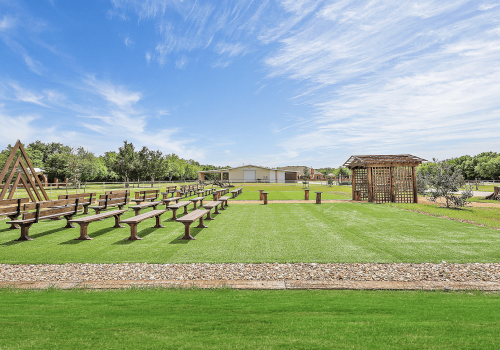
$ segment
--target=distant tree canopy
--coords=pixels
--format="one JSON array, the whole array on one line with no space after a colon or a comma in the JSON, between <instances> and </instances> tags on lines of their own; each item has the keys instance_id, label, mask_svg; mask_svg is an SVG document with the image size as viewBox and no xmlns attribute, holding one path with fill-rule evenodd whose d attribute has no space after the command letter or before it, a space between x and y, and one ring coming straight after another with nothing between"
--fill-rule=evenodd
<instances>
[{"instance_id":1,"label":"distant tree canopy","mask_svg":"<svg viewBox=\"0 0 500 350\"><path fill-rule=\"evenodd\" d=\"M462 175L465 180L483 179L492 180L500 180L500 153L492 152L484 152L472 157L467 155L456 158L453 158L443 161L450 165L452 171L460 170ZM419 166L419 171L427 172L430 166L431 167L436 164L433 162L427 162Z\"/></svg>"},{"instance_id":2,"label":"distant tree canopy","mask_svg":"<svg viewBox=\"0 0 500 350\"><path fill-rule=\"evenodd\" d=\"M50 180L57 179L61 181L68 178L71 183L101 181L135 181L190 180L197 179L197 172L201 170L208 170L220 168L212 165L200 165L198 161L182 159L175 154L164 155L158 150L151 150L146 147L137 150L132 142L124 141L123 145L116 151L105 152L103 156L97 156L82 147L74 148L58 143L44 143L40 141L36 141L27 145L23 145L34 167L42 168ZM0 154L0 169L3 167L13 147L10 143Z\"/></svg>"}]
</instances>

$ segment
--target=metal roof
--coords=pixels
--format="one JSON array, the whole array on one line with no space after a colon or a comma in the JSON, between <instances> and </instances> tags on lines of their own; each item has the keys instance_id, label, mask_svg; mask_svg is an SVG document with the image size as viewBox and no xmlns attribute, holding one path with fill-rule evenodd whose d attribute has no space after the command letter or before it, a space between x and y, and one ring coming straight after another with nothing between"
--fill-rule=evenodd
<instances>
[{"instance_id":1,"label":"metal roof","mask_svg":"<svg viewBox=\"0 0 500 350\"><path fill-rule=\"evenodd\" d=\"M420 164L428 160L421 158L408 154L401 154L399 155L353 155L342 165L346 167L351 168L358 166L367 166L371 164L397 163L400 163L401 165L411 163L416 163Z\"/></svg>"}]
</instances>

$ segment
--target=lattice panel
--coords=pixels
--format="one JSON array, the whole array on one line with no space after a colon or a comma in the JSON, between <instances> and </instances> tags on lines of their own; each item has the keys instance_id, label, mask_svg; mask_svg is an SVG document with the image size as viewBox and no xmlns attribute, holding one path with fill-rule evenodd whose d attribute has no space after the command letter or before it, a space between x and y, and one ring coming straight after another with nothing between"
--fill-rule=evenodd
<instances>
[{"instance_id":1,"label":"lattice panel","mask_svg":"<svg viewBox=\"0 0 500 350\"><path fill-rule=\"evenodd\" d=\"M414 201L413 187L412 174L412 167L393 167L394 176L395 196L395 203L413 203Z\"/></svg>"},{"instance_id":2,"label":"lattice panel","mask_svg":"<svg viewBox=\"0 0 500 350\"><path fill-rule=\"evenodd\" d=\"M391 192L390 171L390 167L372 167L372 177L374 202L378 203L391 202Z\"/></svg>"},{"instance_id":3,"label":"lattice panel","mask_svg":"<svg viewBox=\"0 0 500 350\"><path fill-rule=\"evenodd\" d=\"M354 180L355 188L354 190L356 190L360 191L361 195L361 200L368 200L368 176L367 169L357 168L359 169L353 169L353 173L355 177L355 182Z\"/></svg>"}]
</instances>

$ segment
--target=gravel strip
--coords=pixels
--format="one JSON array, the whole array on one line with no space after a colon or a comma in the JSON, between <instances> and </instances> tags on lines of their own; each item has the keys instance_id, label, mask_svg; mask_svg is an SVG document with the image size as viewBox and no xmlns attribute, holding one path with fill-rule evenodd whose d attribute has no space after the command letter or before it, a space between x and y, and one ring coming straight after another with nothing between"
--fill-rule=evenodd
<instances>
[{"instance_id":1,"label":"gravel strip","mask_svg":"<svg viewBox=\"0 0 500 350\"><path fill-rule=\"evenodd\" d=\"M333 282L365 281L380 282L389 281L398 282L500 282L500 263L489 263L449 264L444 262L440 264L425 263L421 264L395 263L391 264L364 263L340 264L321 264L309 263L287 264L207 264L200 263L186 264L149 264L145 263L117 264L72 264L16 265L0 264L0 282L60 282L111 281L177 280L182 281L318 281Z\"/></svg>"}]
</instances>

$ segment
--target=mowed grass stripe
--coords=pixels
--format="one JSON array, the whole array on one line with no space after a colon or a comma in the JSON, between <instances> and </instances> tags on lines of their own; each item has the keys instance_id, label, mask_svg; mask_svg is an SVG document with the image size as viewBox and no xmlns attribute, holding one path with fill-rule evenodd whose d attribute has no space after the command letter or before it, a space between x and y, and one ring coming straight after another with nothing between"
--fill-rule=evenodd
<instances>
[{"instance_id":1,"label":"mowed grass stripe","mask_svg":"<svg viewBox=\"0 0 500 350\"><path fill-rule=\"evenodd\" d=\"M148 219L139 225L137 234L145 239L141 241L124 241L129 235L129 228L112 229L113 219L92 223L89 227L89 236L94 237L94 241L75 241L79 229L63 229L64 221L46 221L33 225L30 231L34 241L28 242L14 242L19 236L19 230L8 230L5 225L0 232L0 263L21 263L26 264L84 262L94 263L146 262L151 263L247 263L280 262L353 263L376 262L383 263L400 262L417 263L446 261L450 263L487 262L500 262L500 233L496 230L411 212L385 205L350 203L329 203L320 205L308 204L232 205L213 221L205 221L209 228L203 229L192 228L192 235L198 239L194 241L177 240L183 235L184 228L182 224L168 220L173 213L167 212L163 217L163 223L167 228L153 229L154 219ZM131 210L123 217L129 217L134 214Z\"/></svg>"},{"instance_id":2,"label":"mowed grass stripe","mask_svg":"<svg viewBox=\"0 0 500 350\"><path fill-rule=\"evenodd\" d=\"M213 290L132 290L113 291L68 291L54 290L38 291L0 290L0 321L2 328L0 335L0 349L36 348L41 349L144 349L148 348L175 349L374 349L498 349L500 345L498 331L500 327L499 294L473 293L366 291L242 291L225 289Z\"/></svg>"}]
</instances>

